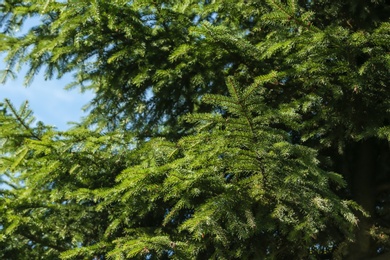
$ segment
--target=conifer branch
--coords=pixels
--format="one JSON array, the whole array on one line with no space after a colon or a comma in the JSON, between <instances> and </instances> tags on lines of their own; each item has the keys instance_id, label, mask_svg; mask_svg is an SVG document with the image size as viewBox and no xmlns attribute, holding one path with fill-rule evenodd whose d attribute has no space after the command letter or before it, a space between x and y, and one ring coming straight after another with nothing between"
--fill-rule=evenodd
<instances>
[{"instance_id":1,"label":"conifer branch","mask_svg":"<svg viewBox=\"0 0 390 260\"><path fill-rule=\"evenodd\" d=\"M32 137L40 141L41 141L41 138L39 136L34 133L30 126L26 124L19 114L14 108L9 99L5 99L7 106L8 107L10 108L13 115L17 120L21 126L30 133L31 137ZM24 107L26 108L28 105L27 101L26 103L25 101Z\"/></svg>"},{"instance_id":2,"label":"conifer branch","mask_svg":"<svg viewBox=\"0 0 390 260\"><path fill-rule=\"evenodd\" d=\"M235 86L235 84L232 78L229 78L229 83L233 90L235 95L235 98L238 104L241 108L241 110L244 114L244 116L249 126L253 137L255 138L255 132L252 121L249 116L248 113L247 109L242 102L241 98L239 95Z\"/></svg>"},{"instance_id":3,"label":"conifer branch","mask_svg":"<svg viewBox=\"0 0 390 260\"><path fill-rule=\"evenodd\" d=\"M41 245L46 246L48 247L56 250L60 252L66 251L67 249L67 248L54 244L53 244L49 242L44 240L41 236L35 235L30 232L26 231L28 232L25 232L21 235L32 241L36 243L43 244Z\"/></svg>"},{"instance_id":4,"label":"conifer branch","mask_svg":"<svg viewBox=\"0 0 390 260\"><path fill-rule=\"evenodd\" d=\"M277 9L278 9L287 16L289 21L294 21L296 25L299 25L304 27L308 30L310 30L314 32L320 32L321 30L310 23L306 23L300 19L296 17L296 14L292 14L288 12L288 10L283 7L282 4L278 4L275 0L269 0L272 4L272 5L277 7Z\"/></svg>"}]
</instances>

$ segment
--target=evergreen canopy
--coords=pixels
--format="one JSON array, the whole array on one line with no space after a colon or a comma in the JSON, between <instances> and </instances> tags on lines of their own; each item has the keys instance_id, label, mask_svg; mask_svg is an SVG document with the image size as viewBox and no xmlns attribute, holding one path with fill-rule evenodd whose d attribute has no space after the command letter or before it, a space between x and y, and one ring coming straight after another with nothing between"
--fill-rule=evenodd
<instances>
[{"instance_id":1,"label":"evergreen canopy","mask_svg":"<svg viewBox=\"0 0 390 260\"><path fill-rule=\"evenodd\" d=\"M258 1L254 0L194 1L125 0L103 1L2 0L0 4L0 52L6 54L7 69L2 72L3 80L15 75L21 67L27 65L26 84L43 68L47 80L70 72L75 77L69 88L92 89L96 94L90 105L90 114L79 124L66 131L60 131L41 122L36 124L27 103L17 110L7 99L2 103L0 117L0 166L3 186L0 192L0 259L90 259L95 255L110 259L362 259L377 257L387 258L390 253L390 150L389 146L390 134L390 35L389 6L384 0L368 1ZM34 20L37 24L21 34L19 30Z\"/></svg>"}]
</instances>

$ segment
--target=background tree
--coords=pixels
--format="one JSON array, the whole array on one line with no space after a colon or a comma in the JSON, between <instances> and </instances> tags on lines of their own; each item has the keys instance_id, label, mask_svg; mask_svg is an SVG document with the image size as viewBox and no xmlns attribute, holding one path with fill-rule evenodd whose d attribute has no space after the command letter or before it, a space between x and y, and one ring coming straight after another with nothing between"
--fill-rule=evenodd
<instances>
[{"instance_id":1,"label":"background tree","mask_svg":"<svg viewBox=\"0 0 390 260\"><path fill-rule=\"evenodd\" d=\"M62 2L50 1L1 1L2 37L0 50L7 53L8 70L4 72L5 78L22 64L28 63L27 83L42 67L49 78L71 72L76 76L73 86L93 89L97 95L92 102L90 115L78 128L62 133L43 126L33 128L23 121L23 111L18 112L9 105L13 116L5 115L14 128L4 124L3 166L5 172L18 172L16 182L24 181L2 207L3 216L21 214L16 222L5 217L3 226L11 224L8 233L41 245L47 256L70 258L100 253L118 259L122 257L256 258L315 257L368 258L388 253L389 147L389 5L384 1L345 1L341 3L330 1L270 1L93 1ZM355 200L369 215L355 211L359 220L354 242L350 240L350 229L356 222L350 211L349 199ZM41 22L25 35L16 37L12 33L32 16L39 16ZM23 194L30 194L34 201L44 202L45 214L41 213ZM87 224L71 230L64 225L81 219ZM188 113L195 113L189 121L180 123L178 118ZM67 210L77 217L59 221ZM28 211L13 210L22 201ZM197 122L204 127L196 133L192 122ZM18 128L31 134L19 136ZM347 185L335 174L343 174ZM61 235L61 230L69 230L68 235ZM30 135L39 131L39 139ZM37 235L28 239L28 231ZM54 241L65 248L55 248ZM304 206L310 200L314 207ZM47 210L52 203L57 209Z\"/></svg>"}]
</instances>

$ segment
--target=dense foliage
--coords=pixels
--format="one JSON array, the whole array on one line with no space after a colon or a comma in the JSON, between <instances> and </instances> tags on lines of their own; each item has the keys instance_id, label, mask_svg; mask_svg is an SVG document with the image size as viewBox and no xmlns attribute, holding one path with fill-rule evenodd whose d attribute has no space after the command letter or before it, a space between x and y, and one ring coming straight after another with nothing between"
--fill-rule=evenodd
<instances>
[{"instance_id":1,"label":"dense foliage","mask_svg":"<svg viewBox=\"0 0 390 260\"><path fill-rule=\"evenodd\" d=\"M68 130L60 131L42 123L35 124L27 103L17 110L7 99L2 104L0 118L0 166L3 184L0 197L0 259L91 259L94 255L108 259L360 259L388 257L390 250L390 216L389 212L390 192L390 93L388 86L390 79L390 6L384 1L285 1L269 0L183 1L135 0L97 1L0 0L0 51L6 54L7 69L2 72L4 81L26 63L30 71L25 76L27 85L42 68L48 79L72 72L75 81L68 86L94 90L96 94L90 105L90 114L84 121ZM17 31L33 21L36 25L21 33Z\"/></svg>"}]
</instances>

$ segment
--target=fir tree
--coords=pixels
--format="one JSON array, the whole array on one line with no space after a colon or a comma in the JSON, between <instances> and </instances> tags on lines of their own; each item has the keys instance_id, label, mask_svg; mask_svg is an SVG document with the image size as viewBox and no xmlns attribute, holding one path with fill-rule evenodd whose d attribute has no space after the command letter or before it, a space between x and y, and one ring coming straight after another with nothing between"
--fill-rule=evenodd
<instances>
[{"instance_id":1,"label":"fir tree","mask_svg":"<svg viewBox=\"0 0 390 260\"><path fill-rule=\"evenodd\" d=\"M2 258L78 259L101 255L114 259L235 259L353 259L388 256L389 252L389 145L389 39L390 35L389 6L385 1L280 1L276 0L262 1L121 1L4 1L0 2L0 20L1 26L0 51L6 54L7 70L2 73L4 79L15 74L23 63L28 65L27 85L41 68L48 79L73 72L76 81L68 86L94 90L96 95L90 106L91 112L88 118L70 130L61 132L43 124L33 125L31 112L25 104L18 110L7 101L0 120L0 168L9 189L2 189L0 209ZM39 19L39 24L23 35L15 34L32 17Z\"/></svg>"}]
</instances>

